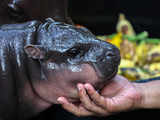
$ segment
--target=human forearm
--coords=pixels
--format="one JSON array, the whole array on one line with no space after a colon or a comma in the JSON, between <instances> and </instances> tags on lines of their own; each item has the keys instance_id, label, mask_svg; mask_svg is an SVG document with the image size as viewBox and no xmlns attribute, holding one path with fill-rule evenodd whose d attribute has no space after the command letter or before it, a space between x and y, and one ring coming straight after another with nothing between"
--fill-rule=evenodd
<instances>
[{"instance_id":1,"label":"human forearm","mask_svg":"<svg viewBox=\"0 0 160 120\"><path fill-rule=\"evenodd\" d=\"M142 97L141 102L137 104L136 108L141 108L150 109L154 108L154 109L158 108L156 109L160 109L160 80L158 80L154 81L145 83L134 83L135 86L140 93L141 93Z\"/></svg>"}]
</instances>

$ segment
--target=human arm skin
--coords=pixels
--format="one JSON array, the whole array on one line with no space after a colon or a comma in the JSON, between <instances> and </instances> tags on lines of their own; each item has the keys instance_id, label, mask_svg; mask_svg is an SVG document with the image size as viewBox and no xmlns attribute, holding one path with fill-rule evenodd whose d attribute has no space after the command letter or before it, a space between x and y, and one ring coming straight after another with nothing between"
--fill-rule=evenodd
<instances>
[{"instance_id":1,"label":"human arm skin","mask_svg":"<svg viewBox=\"0 0 160 120\"><path fill-rule=\"evenodd\" d=\"M142 97L142 99L140 104L138 104L137 108L152 109L152 108L155 109L160 109L160 80L154 80L154 81L143 83L132 83L136 86L137 90L141 93Z\"/></svg>"},{"instance_id":2,"label":"human arm skin","mask_svg":"<svg viewBox=\"0 0 160 120\"><path fill-rule=\"evenodd\" d=\"M104 87L100 93L96 92L94 88L89 84L78 84L79 94L81 102L79 105L76 105L68 102L66 98L62 97L58 99L63 108L74 114L78 116L106 116L119 112L127 111L136 109L149 108L160 108L160 80L144 83L134 83L130 82L125 78L121 76L117 75L112 81L112 82L108 84Z\"/></svg>"}]
</instances>

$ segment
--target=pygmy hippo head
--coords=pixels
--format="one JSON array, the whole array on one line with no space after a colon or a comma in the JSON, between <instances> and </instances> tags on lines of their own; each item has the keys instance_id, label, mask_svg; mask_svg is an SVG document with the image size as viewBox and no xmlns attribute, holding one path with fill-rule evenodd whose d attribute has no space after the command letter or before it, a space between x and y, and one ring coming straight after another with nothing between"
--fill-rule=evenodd
<instances>
[{"instance_id":1,"label":"pygmy hippo head","mask_svg":"<svg viewBox=\"0 0 160 120\"><path fill-rule=\"evenodd\" d=\"M61 96L67 97L70 101L74 101L78 100L78 96L76 88L76 83L89 83L93 85L98 91L111 79L116 75L119 63L120 63L120 54L118 48L111 44L97 39L88 29L84 28L79 28L75 26L67 24L61 22L57 22L51 19L47 19L45 23L41 25L37 31L37 45L29 45L25 46L25 51L28 55L30 57L41 64L41 80L33 83L36 92L44 99L48 101L53 103L57 103L56 99Z\"/></svg>"}]
</instances>

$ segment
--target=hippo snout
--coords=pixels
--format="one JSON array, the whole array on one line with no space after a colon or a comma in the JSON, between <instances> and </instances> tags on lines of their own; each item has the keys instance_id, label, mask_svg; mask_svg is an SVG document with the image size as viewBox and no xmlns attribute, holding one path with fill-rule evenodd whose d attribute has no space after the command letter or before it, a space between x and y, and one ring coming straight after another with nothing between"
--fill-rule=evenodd
<instances>
[{"instance_id":1,"label":"hippo snout","mask_svg":"<svg viewBox=\"0 0 160 120\"><path fill-rule=\"evenodd\" d=\"M106 42L102 42L104 43L99 43L100 46L98 52L99 50L99 56L96 56L96 60L97 58L96 62L93 62L93 66L98 75L101 79L110 79L117 73L119 64L120 64L120 52L118 48L111 44Z\"/></svg>"},{"instance_id":2,"label":"hippo snout","mask_svg":"<svg viewBox=\"0 0 160 120\"><path fill-rule=\"evenodd\" d=\"M105 59L112 62L116 65L119 65L120 61L120 52L118 48L111 44L110 43L111 48L110 46L111 49L107 49L107 50L104 56L107 58ZM108 46L108 43L106 43L106 46Z\"/></svg>"}]
</instances>

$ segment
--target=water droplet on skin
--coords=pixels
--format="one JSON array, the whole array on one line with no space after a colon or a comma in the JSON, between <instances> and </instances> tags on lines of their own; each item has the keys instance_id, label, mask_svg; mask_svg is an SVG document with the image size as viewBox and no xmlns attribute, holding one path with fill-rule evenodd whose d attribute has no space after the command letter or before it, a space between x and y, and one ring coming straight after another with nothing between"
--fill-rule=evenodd
<instances>
[{"instance_id":1,"label":"water droplet on skin","mask_svg":"<svg viewBox=\"0 0 160 120\"><path fill-rule=\"evenodd\" d=\"M47 68L52 70L65 69L67 68L68 69L72 71L73 72L81 72L82 70L80 66L78 65L69 65L67 66L64 64L57 65L56 63L48 63Z\"/></svg>"},{"instance_id":2,"label":"water droplet on skin","mask_svg":"<svg viewBox=\"0 0 160 120\"><path fill-rule=\"evenodd\" d=\"M69 68L72 72L81 72L82 70L80 66L74 65L70 65Z\"/></svg>"},{"instance_id":3,"label":"water droplet on skin","mask_svg":"<svg viewBox=\"0 0 160 120\"><path fill-rule=\"evenodd\" d=\"M54 69L59 69L59 66L57 64L53 63L48 63L47 68L49 69L56 70Z\"/></svg>"}]
</instances>

